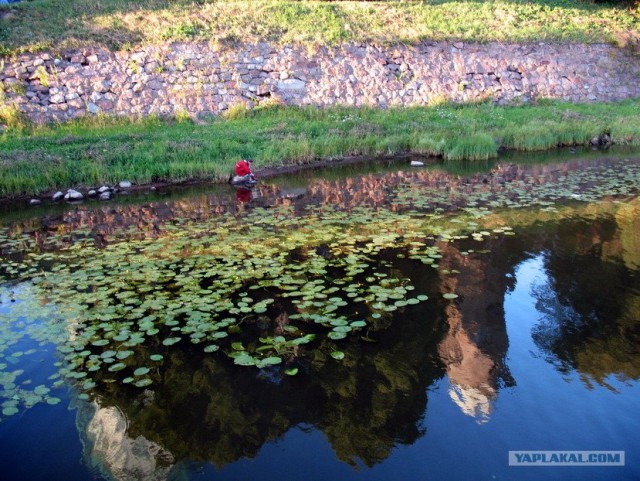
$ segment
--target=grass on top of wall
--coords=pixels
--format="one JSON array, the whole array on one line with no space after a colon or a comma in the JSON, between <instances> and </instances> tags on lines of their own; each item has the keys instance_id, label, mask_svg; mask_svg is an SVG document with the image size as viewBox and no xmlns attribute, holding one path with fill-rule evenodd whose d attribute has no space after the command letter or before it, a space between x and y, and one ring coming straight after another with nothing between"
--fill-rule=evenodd
<instances>
[{"instance_id":1,"label":"grass on top of wall","mask_svg":"<svg viewBox=\"0 0 640 481\"><path fill-rule=\"evenodd\" d=\"M237 160L249 157L255 159L257 169L304 164L324 159L336 159L352 156L386 156L409 153L441 157L449 161L473 161L496 157L499 149L542 150L562 145L587 145L593 137L607 132L617 144L640 145L640 99L618 103L582 104L544 101L536 105L501 107L489 103L381 110L369 108L302 108L277 106L249 111L237 108L232 118L215 118L201 124L188 121L169 121L152 118L142 120L102 117L85 118L68 124L18 127L5 131L0 137L0 196L5 197L40 193L67 187L86 187L115 182L125 179L140 183L204 180L227 181Z\"/></svg>"},{"instance_id":2,"label":"grass on top of wall","mask_svg":"<svg viewBox=\"0 0 640 481\"><path fill-rule=\"evenodd\" d=\"M631 2L603 3L590 0L494 0L482 1L468 0L404 2L319 1L265 0L260 1L172 0L38 0L0 6L0 55L9 55L27 51L50 50L101 46L113 49L131 49L146 44L170 41L207 41L224 44L241 41L249 44L264 40L279 44L334 45L346 42L411 43L423 40L443 40L519 42L556 41L581 42L606 42L637 47L640 29L640 4Z\"/></svg>"}]
</instances>

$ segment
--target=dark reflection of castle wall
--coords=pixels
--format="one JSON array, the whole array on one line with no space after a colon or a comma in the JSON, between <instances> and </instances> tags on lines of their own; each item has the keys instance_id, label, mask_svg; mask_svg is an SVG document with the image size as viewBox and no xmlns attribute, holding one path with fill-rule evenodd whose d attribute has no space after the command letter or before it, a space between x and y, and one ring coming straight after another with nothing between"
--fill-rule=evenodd
<instances>
[{"instance_id":1,"label":"dark reflection of castle wall","mask_svg":"<svg viewBox=\"0 0 640 481\"><path fill-rule=\"evenodd\" d=\"M340 363L330 357L331 346L327 344L314 352L305 372L295 377L286 377L273 371L234 367L224 356L203 356L197 345L174 351L161 368L162 381L150 396L140 396L139 390L115 385L104 396L105 403L115 403L125 411L130 424L128 437L135 438L140 435L166 449L178 461L184 459L210 461L219 467L245 457L254 458L264 443L278 439L294 426L312 426L324 432L339 459L348 463L370 466L385 459L397 444L411 444L425 432L422 422L427 402L427 387L444 374L435 354L442 332L436 317L429 324L416 311L401 319L402 331L378 336L379 342L372 344L356 339L344 342L339 346L347 356Z\"/></svg>"}]
</instances>

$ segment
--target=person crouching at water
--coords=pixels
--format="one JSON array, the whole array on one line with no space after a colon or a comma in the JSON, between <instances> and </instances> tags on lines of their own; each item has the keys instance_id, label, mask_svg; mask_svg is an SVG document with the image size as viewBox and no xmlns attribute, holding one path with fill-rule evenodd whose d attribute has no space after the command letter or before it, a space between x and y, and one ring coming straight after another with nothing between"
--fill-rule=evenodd
<instances>
[{"instance_id":1,"label":"person crouching at water","mask_svg":"<svg viewBox=\"0 0 640 481\"><path fill-rule=\"evenodd\" d=\"M235 168L235 176L234 181L248 181L255 182L256 178L251 169L253 161L251 158L246 160L242 159L236 163Z\"/></svg>"}]
</instances>

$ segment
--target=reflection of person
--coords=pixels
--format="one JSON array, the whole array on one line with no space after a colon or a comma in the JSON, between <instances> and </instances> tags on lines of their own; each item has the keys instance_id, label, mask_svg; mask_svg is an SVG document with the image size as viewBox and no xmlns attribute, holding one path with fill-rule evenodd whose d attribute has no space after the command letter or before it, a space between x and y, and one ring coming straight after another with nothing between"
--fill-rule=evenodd
<instances>
[{"instance_id":1,"label":"reflection of person","mask_svg":"<svg viewBox=\"0 0 640 481\"><path fill-rule=\"evenodd\" d=\"M252 199L252 193L251 189L243 188L237 188L236 191L236 200L241 203L247 203L251 201Z\"/></svg>"},{"instance_id":2,"label":"reflection of person","mask_svg":"<svg viewBox=\"0 0 640 481\"><path fill-rule=\"evenodd\" d=\"M253 161L251 158L246 160L242 159L236 163L235 168L235 173L236 177L244 178L244 180L255 181L256 177L252 172L251 168Z\"/></svg>"}]
</instances>

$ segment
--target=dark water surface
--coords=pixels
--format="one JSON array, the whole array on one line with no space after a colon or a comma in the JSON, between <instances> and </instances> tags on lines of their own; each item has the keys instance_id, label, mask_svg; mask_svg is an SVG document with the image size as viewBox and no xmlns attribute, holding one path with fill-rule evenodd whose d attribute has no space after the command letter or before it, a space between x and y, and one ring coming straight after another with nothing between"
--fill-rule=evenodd
<instances>
[{"instance_id":1,"label":"dark water surface","mask_svg":"<svg viewBox=\"0 0 640 481\"><path fill-rule=\"evenodd\" d=\"M4 263L0 293L1 355L0 476L1 480L175 480L437 480L640 479L640 203L637 190L640 168L639 155L584 154L572 159L504 159L475 171L446 171L437 167L411 168L403 161L306 172L298 176L265 180L251 193L225 186L202 187L129 196L111 204L55 205L5 211L0 249ZM303 243L292 248L283 240L284 264L305 266L304 279L323 279L343 301L325 312L337 311L350 321L364 318L366 327L355 327L342 339L327 338L323 325L294 316L301 311L313 319L314 306L293 303L296 288L278 291L272 282L254 285L246 277L237 283L257 301L272 291L275 302L255 311L234 299L242 330L229 328L218 352L204 352L197 337L168 345L151 336L130 347L136 360L155 352L163 355L148 384L137 387L106 370L57 372L64 367L86 324L67 313L69 306L113 323L126 314L83 295L113 285L111 303L136 306L124 275L127 261L136 270L138 254L154 257L141 245L109 264L115 277L94 285L91 277L110 277L90 270L92 259L55 257L82 249L117 250L142 238L160 243L201 221L192 238L219 244L232 236L237 215L253 249L284 228ZM518 467L507 464L510 451L625 451L625 466ZM296 329L317 335L311 343L288 350L280 365L240 366L225 354L233 353L232 340L252 347L258 337L301 335ZM395 305L385 304L385 295L359 303L340 280L347 278L363 286L377 278L400 279ZM347 277L331 262L350 245L381 242L390 231L396 236L381 249L370 248L367 266ZM164 263L143 271L157 293L144 299L174 299L191 276L179 259L168 267L183 277L172 281L150 281L154 271L163 272ZM72 262L68 275L89 272L68 295L39 278L55 279L57 263ZM316 215L317 232L328 227L318 219L340 214L332 224L338 239L322 240L300 232L307 216ZM339 235L356 216L377 231L350 243ZM209 260L211 273L200 280L200 296L215 295L217 263ZM285 226L266 226L254 240L250 233L274 214ZM108 347L93 343L81 348L108 359ZM479 229L467 236L453 230L460 223ZM178 317L173 331L184 337L186 317ZM364 258L345 253L345 270ZM430 258L414 253L421 248L438 248ZM160 319L170 311L165 305L151 312ZM29 265L31 253L52 253ZM228 253L250 248L233 242ZM392 223L395 216L409 215L401 224ZM180 247L185 260L196 252ZM419 294L422 302L404 301Z\"/></svg>"}]
</instances>

